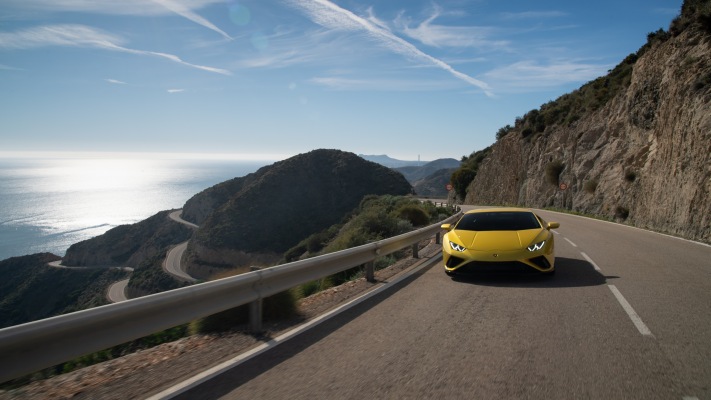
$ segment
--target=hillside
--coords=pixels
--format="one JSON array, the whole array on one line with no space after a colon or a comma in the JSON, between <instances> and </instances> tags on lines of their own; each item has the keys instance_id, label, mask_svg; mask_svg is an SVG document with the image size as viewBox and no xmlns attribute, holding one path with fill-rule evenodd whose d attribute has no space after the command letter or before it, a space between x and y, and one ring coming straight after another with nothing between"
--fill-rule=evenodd
<instances>
[{"instance_id":1,"label":"hillside","mask_svg":"<svg viewBox=\"0 0 711 400\"><path fill-rule=\"evenodd\" d=\"M668 32L661 30L648 34L648 43L636 53L629 56L606 76L597 79L517 119L515 125L502 128L497 134L498 141L490 147L469 157L457 172L459 189L466 189L464 202L468 204L515 204L536 207L556 207L611 218L638 226L711 243L711 101L711 6L709 1L686 1L682 8L682 15L673 21ZM568 187L564 190L559 189L562 182Z\"/></svg>"},{"instance_id":2,"label":"hillside","mask_svg":"<svg viewBox=\"0 0 711 400\"><path fill-rule=\"evenodd\" d=\"M136 268L146 259L159 254L164 254L168 247L186 240L192 235L192 229L168 219L168 211L162 211L147 219L131 225L122 225L111 229L102 235L71 245L61 263L66 266L80 266L101 267L120 266Z\"/></svg>"},{"instance_id":3,"label":"hillside","mask_svg":"<svg viewBox=\"0 0 711 400\"><path fill-rule=\"evenodd\" d=\"M48 262L59 260L59 257L48 253L41 253L25 256L12 258L0 261L0 273L4 277L0 282L0 328L14 325L65 313L106 304L106 288L111 283L126 277L126 272L114 269L69 269L48 267Z\"/></svg>"},{"instance_id":4,"label":"hillside","mask_svg":"<svg viewBox=\"0 0 711 400\"><path fill-rule=\"evenodd\" d=\"M348 213L357 207L363 197L370 194L382 194L403 195L411 193L412 188L402 175L388 168L365 160L353 154L336 150L315 150L268 166L245 178L240 184L241 190L234 192L229 198L221 197L227 190L220 184L200 193L186 203L186 219L196 214L193 210L207 210L215 208L201 224L188 248L190 256L188 271L200 277L204 272L204 268L247 266L254 264L272 263L279 260L284 252L305 238L338 222ZM234 182L224 184L238 186Z\"/></svg>"}]
</instances>

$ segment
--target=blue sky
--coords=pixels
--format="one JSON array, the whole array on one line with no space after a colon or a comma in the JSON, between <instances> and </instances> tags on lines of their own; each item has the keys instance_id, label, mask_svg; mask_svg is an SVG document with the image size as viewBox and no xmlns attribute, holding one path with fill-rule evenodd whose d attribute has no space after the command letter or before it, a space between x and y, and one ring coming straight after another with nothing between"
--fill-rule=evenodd
<instances>
[{"instance_id":1,"label":"blue sky","mask_svg":"<svg viewBox=\"0 0 711 400\"><path fill-rule=\"evenodd\" d=\"M395 158L431 160L446 157L459 158L493 143L496 131L529 111L605 73L645 43L647 34L667 26L679 12L682 1L658 0L543 1L453 0L436 1L220 0L2 0L0 12L0 152L29 151L74 151L226 153L255 158L282 158L319 148L335 148L362 154L387 154Z\"/></svg>"}]
</instances>

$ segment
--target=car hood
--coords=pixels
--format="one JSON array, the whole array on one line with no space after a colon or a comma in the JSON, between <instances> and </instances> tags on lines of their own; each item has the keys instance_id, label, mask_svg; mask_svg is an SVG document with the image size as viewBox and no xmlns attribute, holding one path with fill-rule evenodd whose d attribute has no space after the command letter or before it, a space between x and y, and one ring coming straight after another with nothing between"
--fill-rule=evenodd
<instances>
[{"instance_id":1,"label":"car hood","mask_svg":"<svg viewBox=\"0 0 711 400\"><path fill-rule=\"evenodd\" d=\"M501 251L510 251L522 249L530 245L541 233L543 229L529 229L531 230L511 231L454 231L462 244L469 249L475 250L488 251L496 250Z\"/></svg>"}]
</instances>

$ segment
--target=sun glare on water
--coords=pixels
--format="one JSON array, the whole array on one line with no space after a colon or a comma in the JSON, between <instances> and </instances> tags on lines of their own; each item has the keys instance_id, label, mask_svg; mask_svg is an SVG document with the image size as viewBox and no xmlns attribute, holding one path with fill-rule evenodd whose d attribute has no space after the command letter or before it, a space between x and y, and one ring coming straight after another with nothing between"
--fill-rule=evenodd
<instances>
[{"instance_id":1,"label":"sun glare on water","mask_svg":"<svg viewBox=\"0 0 711 400\"><path fill-rule=\"evenodd\" d=\"M98 191L140 187L151 184L155 180L155 162L150 160L104 159L80 159L78 160L66 160L61 167L56 168L51 172L58 177L56 184L61 186L60 191L94 190Z\"/></svg>"}]
</instances>

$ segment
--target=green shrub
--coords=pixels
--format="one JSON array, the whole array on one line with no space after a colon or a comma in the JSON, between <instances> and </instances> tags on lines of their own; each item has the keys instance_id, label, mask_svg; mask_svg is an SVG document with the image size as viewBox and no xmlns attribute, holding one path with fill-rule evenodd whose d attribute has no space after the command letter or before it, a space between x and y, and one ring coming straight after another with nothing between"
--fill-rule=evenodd
<instances>
[{"instance_id":1,"label":"green shrub","mask_svg":"<svg viewBox=\"0 0 711 400\"><path fill-rule=\"evenodd\" d=\"M629 214L629 210L625 207L621 206L617 206L616 210L615 211L615 218L621 219L624 220L628 218Z\"/></svg>"},{"instance_id":2,"label":"green shrub","mask_svg":"<svg viewBox=\"0 0 711 400\"><path fill-rule=\"evenodd\" d=\"M430 215L421 205L417 204L406 204L402 206L395 212L398 218L406 220L410 222L414 226L424 226L430 223Z\"/></svg>"},{"instance_id":3,"label":"green shrub","mask_svg":"<svg viewBox=\"0 0 711 400\"><path fill-rule=\"evenodd\" d=\"M501 139L509 133L514 128L509 125L506 125L498 130L496 134L496 140L500 140Z\"/></svg>"},{"instance_id":4,"label":"green shrub","mask_svg":"<svg viewBox=\"0 0 711 400\"><path fill-rule=\"evenodd\" d=\"M296 291L298 298L304 298L334 286L333 278L330 276L328 277L308 282L304 284L297 287Z\"/></svg>"}]
</instances>

